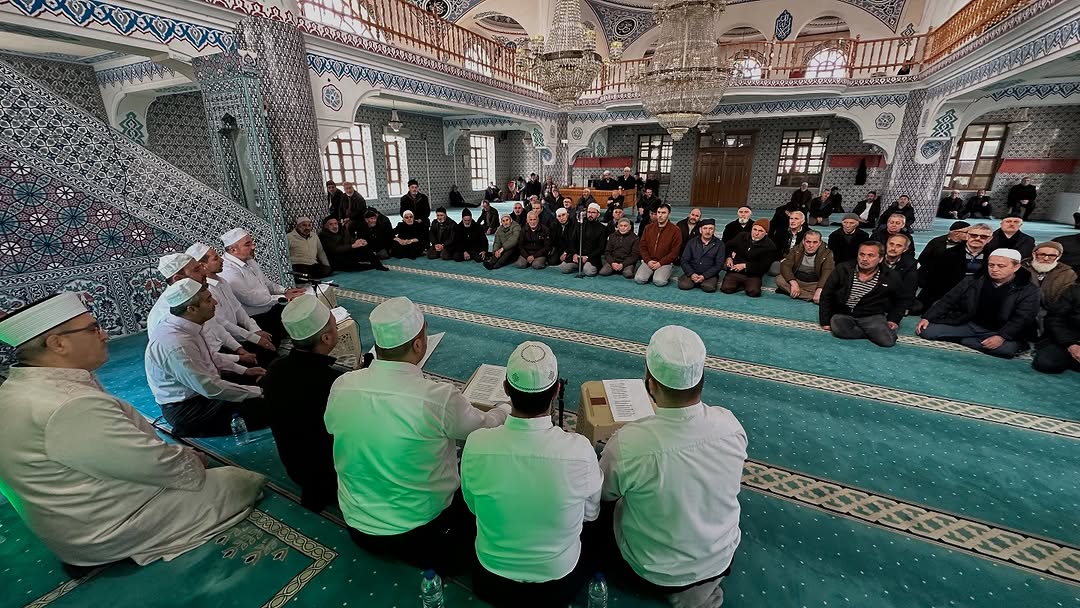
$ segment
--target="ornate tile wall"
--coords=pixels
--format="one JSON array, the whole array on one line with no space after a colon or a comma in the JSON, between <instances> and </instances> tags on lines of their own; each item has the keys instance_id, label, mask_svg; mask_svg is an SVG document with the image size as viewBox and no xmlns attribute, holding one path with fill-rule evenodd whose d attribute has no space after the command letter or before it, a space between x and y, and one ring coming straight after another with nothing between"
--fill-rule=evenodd
<instances>
[{"instance_id":1,"label":"ornate tile wall","mask_svg":"<svg viewBox=\"0 0 1080 608\"><path fill-rule=\"evenodd\" d=\"M928 229L936 212L940 190L949 153L948 144L944 144L938 161L928 164L916 163L916 151L918 147L919 118L927 102L927 91L923 88L910 93L893 162L886 171L884 192L878 192L887 203L891 203L901 195L909 195L916 214L915 228L920 229Z\"/></svg>"},{"instance_id":2,"label":"ornate tile wall","mask_svg":"<svg viewBox=\"0 0 1080 608\"><path fill-rule=\"evenodd\" d=\"M673 142L672 157L672 167L669 184L661 186L661 198L673 205L690 205L691 191L696 153L697 139L696 134L691 133L686 135L681 141ZM667 133L664 129L655 125L636 125L612 127L608 130L608 144L606 157L628 156L636 160L638 147L638 139L640 135L661 134Z\"/></svg>"},{"instance_id":3,"label":"ornate tile wall","mask_svg":"<svg viewBox=\"0 0 1080 608\"><path fill-rule=\"evenodd\" d=\"M25 75L39 82L93 116L108 124L109 121L93 66L83 64L54 61L11 54L0 53L0 58L10 64Z\"/></svg>"},{"instance_id":4,"label":"ornate tile wall","mask_svg":"<svg viewBox=\"0 0 1080 608\"><path fill-rule=\"evenodd\" d=\"M147 148L159 156L203 183L219 191L223 189L222 174L211 150L207 124L206 111L201 91L158 97L148 108L146 118Z\"/></svg>"}]
</instances>

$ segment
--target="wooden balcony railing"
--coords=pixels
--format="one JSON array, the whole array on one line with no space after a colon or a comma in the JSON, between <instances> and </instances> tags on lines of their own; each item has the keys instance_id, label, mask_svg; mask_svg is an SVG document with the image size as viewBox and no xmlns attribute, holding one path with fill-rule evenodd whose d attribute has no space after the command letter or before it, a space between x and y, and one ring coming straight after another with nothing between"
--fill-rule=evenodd
<instances>
[{"instance_id":1,"label":"wooden balcony railing","mask_svg":"<svg viewBox=\"0 0 1080 608\"><path fill-rule=\"evenodd\" d=\"M983 34L987 30L1035 0L972 0L932 33L927 44L927 49L923 62L930 65Z\"/></svg>"}]
</instances>

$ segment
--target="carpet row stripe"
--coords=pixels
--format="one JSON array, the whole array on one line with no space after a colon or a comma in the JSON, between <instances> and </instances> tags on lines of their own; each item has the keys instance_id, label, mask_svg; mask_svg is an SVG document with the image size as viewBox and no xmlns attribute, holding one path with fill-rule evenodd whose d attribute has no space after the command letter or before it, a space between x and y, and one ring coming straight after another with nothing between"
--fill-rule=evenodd
<instances>
[{"instance_id":1,"label":"carpet row stripe","mask_svg":"<svg viewBox=\"0 0 1080 608\"><path fill-rule=\"evenodd\" d=\"M707 356L705 367L716 371L787 384L834 393L985 421L1023 429L1080 439L1080 422L1061 419L937 397L864 383L713 356ZM458 321L484 324L488 326L608 349L644 357L647 344L482 314L435 305L418 303L425 313ZM376 305L390 298L337 288L336 294L342 297Z\"/></svg>"},{"instance_id":2,"label":"carpet row stripe","mask_svg":"<svg viewBox=\"0 0 1080 608\"><path fill-rule=\"evenodd\" d=\"M748 459L744 465L741 483L745 488L770 496L911 536L1057 579L1065 582L1080 583L1080 550L1076 547L1031 536L1019 531L998 527L827 480ZM465 383L457 379L424 371L425 377L450 383L463 391ZM575 413L566 413L571 420L564 423L564 429L573 432Z\"/></svg>"},{"instance_id":3,"label":"carpet row stripe","mask_svg":"<svg viewBox=\"0 0 1080 608\"><path fill-rule=\"evenodd\" d=\"M480 277L464 274L450 273L396 265L391 265L391 270L412 274L478 284L524 290L547 294L648 308L660 306L672 311L687 314L810 331L824 332L820 325L814 322L804 321L668 302L661 302L594 292L577 290ZM982 355L973 350L951 342L925 340L916 336L898 335L898 343L913 346L977 355ZM772 287L763 290L775 291Z\"/></svg>"}]
</instances>

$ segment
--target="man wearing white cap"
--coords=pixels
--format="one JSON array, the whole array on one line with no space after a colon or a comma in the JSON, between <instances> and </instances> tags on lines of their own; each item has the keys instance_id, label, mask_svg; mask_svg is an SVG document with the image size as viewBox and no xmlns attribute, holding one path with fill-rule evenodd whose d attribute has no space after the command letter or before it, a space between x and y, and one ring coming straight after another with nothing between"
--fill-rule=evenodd
<instances>
[{"instance_id":1,"label":"man wearing white cap","mask_svg":"<svg viewBox=\"0 0 1080 608\"><path fill-rule=\"evenodd\" d=\"M151 336L144 357L147 380L155 399L176 435L183 437L221 436L229 434L232 417L242 415L249 429L263 428L268 424L261 399L262 391L259 387L237 384L223 379L201 334L201 326L214 316L215 302L206 286L186 277L168 287L163 295L170 307L170 313ZM254 367L245 369L243 376L256 379L265 374L265 369Z\"/></svg>"},{"instance_id":2,"label":"man wearing white cap","mask_svg":"<svg viewBox=\"0 0 1080 608\"><path fill-rule=\"evenodd\" d=\"M313 225L311 219L307 217L298 217L295 223L294 229L286 235L288 243L290 259L293 271L315 279L326 277L332 273L330 264L319 237L313 233Z\"/></svg>"},{"instance_id":3,"label":"man wearing white cap","mask_svg":"<svg viewBox=\"0 0 1080 608\"><path fill-rule=\"evenodd\" d=\"M679 598L677 605L720 606L724 595L719 582L729 573L732 559L740 540L738 495L747 445L746 433L730 411L702 403L706 349L699 336L683 326L665 326L653 334L647 347L645 384L657 407L655 416L624 425L609 441L599 462L604 473L603 500L614 501L614 541L621 556L613 555L613 566L623 569L645 592Z\"/></svg>"},{"instance_id":4,"label":"man wearing white cap","mask_svg":"<svg viewBox=\"0 0 1080 608\"><path fill-rule=\"evenodd\" d=\"M1029 339L1034 338L1037 314L1040 308L1040 289L1031 282L1030 273L1021 272L1021 253L1013 249L996 249L991 252L987 260L987 273L973 275L965 278L930 307L916 326L916 333L925 339L953 341L981 352L1004 358L1011 358L1026 347Z\"/></svg>"},{"instance_id":5,"label":"man wearing white cap","mask_svg":"<svg viewBox=\"0 0 1080 608\"><path fill-rule=\"evenodd\" d=\"M511 413L503 426L475 431L469 436L462 454L461 472L463 497L477 520L476 553L480 566L473 575L473 590L479 598L497 606L520 606L523 598L530 598L533 606L568 606L591 571L582 555L581 535L584 522L597 519L603 479L593 447L584 436L553 427L550 408L559 391L558 362L548 346L539 342L524 342L515 349L508 361L504 388L511 401Z\"/></svg>"},{"instance_id":6,"label":"man wearing white cap","mask_svg":"<svg viewBox=\"0 0 1080 608\"><path fill-rule=\"evenodd\" d=\"M455 442L466 439L474 430L502 425L510 409L504 405L485 413L475 407L451 384L427 380L418 366L427 349L426 321L418 306L405 297L387 299L370 313L370 320L378 357L369 368L346 373L332 386L325 417L326 428L334 438L334 462L337 473L339 506L355 543L373 552L401 559L420 568L461 566L455 551L467 546L473 520L457 493L460 485ZM447 528L457 531L447 536Z\"/></svg>"},{"instance_id":7,"label":"man wearing white cap","mask_svg":"<svg viewBox=\"0 0 1080 608\"><path fill-rule=\"evenodd\" d=\"M94 566L130 558L141 565L160 559L171 559L197 546L247 517L265 480L261 475L233 467L206 468L206 457L189 448L162 442L152 425L130 405L106 393L92 373L107 360L106 335L75 293L65 292L33 304L0 319L0 341L14 347L18 364L9 370L9 378L0 388L0 409L5 417L0 429L0 481L26 524L67 566Z\"/></svg>"},{"instance_id":8,"label":"man wearing white cap","mask_svg":"<svg viewBox=\"0 0 1080 608\"><path fill-rule=\"evenodd\" d=\"M242 228L236 228L225 233L221 238L226 250L223 268L220 275L228 281L236 296L250 316L263 328L270 332L275 343L279 343L285 337L285 331L279 318L285 302L306 292L304 289L288 289L269 280L264 274L254 256L255 247L253 239L248 231Z\"/></svg>"},{"instance_id":9,"label":"man wearing white cap","mask_svg":"<svg viewBox=\"0 0 1080 608\"><path fill-rule=\"evenodd\" d=\"M517 260L522 228L518 223L514 221L510 214L504 214L500 220L500 227L496 230L491 253L483 263L488 270L493 270L507 265Z\"/></svg>"},{"instance_id":10,"label":"man wearing white cap","mask_svg":"<svg viewBox=\"0 0 1080 608\"><path fill-rule=\"evenodd\" d=\"M305 294L291 301L282 312L282 321L293 342L293 347L289 354L273 362L261 382L278 453L289 477L301 487L301 504L317 513L337 501L337 482L333 459L333 441L326 429L323 419L332 384L344 373L333 367L335 359L329 355L338 342L337 325L329 309L315 295Z\"/></svg>"},{"instance_id":11,"label":"man wearing white cap","mask_svg":"<svg viewBox=\"0 0 1080 608\"><path fill-rule=\"evenodd\" d=\"M588 204L584 222L575 224L571 230L566 243L566 255L559 267L560 271L566 274L578 271L580 265L582 273L586 276L596 276L603 264L601 260L607 243L607 229L599 220L601 208L596 202Z\"/></svg>"},{"instance_id":12,"label":"man wearing white cap","mask_svg":"<svg viewBox=\"0 0 1080 608\"><path fill-rule=\"evenodd\" d=\"M195 243L184 252L202 265L205 271L206 283L217 304L214 321L218 323L237 340L242 342L246 350L255 354L261 367L267 364L276 356L276 346L273 342L271 334L261 329L258 325L246 312L228 283L218 275L223 268L224 261L217 251L202 243Z\"/></svg>"}]
</instances>

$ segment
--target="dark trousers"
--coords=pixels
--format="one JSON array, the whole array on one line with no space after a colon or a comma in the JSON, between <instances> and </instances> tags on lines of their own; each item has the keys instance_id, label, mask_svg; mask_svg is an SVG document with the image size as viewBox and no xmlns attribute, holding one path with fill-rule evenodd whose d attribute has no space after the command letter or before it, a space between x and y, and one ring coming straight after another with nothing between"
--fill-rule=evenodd
<instances>
[{"instance_id":1,"label":"dark trousers","mask_svg":"<svg viewBox=\"0 0 1080 608\"><path fill-rule=\"evenodd\" d=\"M348 532L354 543L369 552L382 557L400 560L418 569L433 569L442 576L463 574L470 571L475 560L474 546L476 533L475 518L468 509L459 489L455 494L450 506L431 521L405 533L394 535L370 535L349 527Z\"/></svg>"},{"instance_id":2,"label":"dark trousers","mask_svg":"<svg viewBox=\"0 0 1080 608\"><path fill-rule=\"evenodd\" d=\"M518 250L517 246L512 248L504 249L502 254L500 257L496 258L489 254L487 261L483 264L489 269L497 269L512 263L518 259Z\"/></svg>"},{"instance_id":3,"label":"dark trousers","mask_svg":"<svg viewBox=\"0 0 1080 608\"><path fill-rule=\"evenodd\" d=\"M995 356L1005 358L1012 358L1020 351L1021 345L1018 341L1006 340L996 349L991 350L982 346L981 341L998 334L994 331L970 322L962 325L950 325L938 323L930 323L919 336L931 340L942 340L955 342L972 349Z\"/></svg>"},{"instance_id":4,"label":"dark trousers","mask_svg":"<svg viewBox=\"0 0 1080 608\"><path fill-rule=\"evenodd\" d=\"M1015 204L1010 208L1010 214L1018 216L1022 214L1022 218L1026 221L1032 212L1035 205L1035 202L1029 202L1027 205Z\"/></svg>"},{"instance_id":5,"label":"dark trousers","mask_svg":"<svg viewBox=\"0 0 1080 608\"><path fill-rule=\"evenodd\" d=\"M720 288L721 291L726 294L731 294L741 290L745 290L746 294L751 297L759 297L761 294L762 278L749 276L740 272L732 272L730 271L726 273Z\"/></svg>"},{"instance_id":6,"label":"dark trousers","mask_svg":"<svg viewBox=\"0 0 1080 608\"><path fill-rule=\"evenodd\" d=\"M1032 367L1037 371L1044 373L1058 374L1069 370L1080 371L1080 362L1076 361L1068 351L1068 347L1045 341L1036 346Z\"/></svg>"},{"instance_id":7,"label":"dark trousers","mask_svg":"<svg viewBox=\"0 0 1080 608\"><path fill-rule=\"evenodd\" d=\"M700 283L694 283L690 276L683 274L685 275L680 276L677 282L678 288L681 290L689 290L699 286L705 293L714 293L717 289L719 278L720 277L716 276L705 279Z\"/></svg>"},{"instance_id":8,"label":"dark trousers","mask_svg":"<svg viewBox=\"0 0 1080 608\"><path fill-rule=\"evenodd\" d=\"M174 434L180 437L201 437L226 436L231 434L231 422L234 415L239 414L244 420L249 431L265 428L271 423L266 412L267 408L262 398L254 398L239 402L233 402L216 399L210 399L201 395L180 402L161 406L162 413L167 422L172 426Z\"/></svg>"},{"instance_id":9,"label":"dark trousers","mask_svg":"<svg viewBox=\"0 0 1080 608\"><path fill-rule=\"evenodd\" d=\"M272 342L276 345L280 345L281 341L288 335L281 321L281 314L285 305L278 304L266 312L250 316L258 325L262 329L270 333Z\"/></svg>"},{"instance_id":10,"label":"dark trousers","mask_svg":"<svg viewBox=\"0 0 1080 608\"><path fill-rule=\"evenodd\" d=\"M547 608L568 606L588 581L594 570L595 564L585 556L585 549L583 545L583 553L574 569L561 579L539 583L519 582L504 578L487 570L477 562L474 567L472 591L477 597L497 608ZM596 524L586 522L585 530Z\"/></svg>"},{"instance_id":11,"label":"dark trousers","mask_svg":"<svg viewBox=\"0 0 1080 608\"><path fill-rule=\"evenodd\" d=\"M426 248L424 244L419 242L406 245L401 245L395 242L391 246L390 256L400 258L415 259L423 255Z\"/></svg>"},{"instance_id":12,"label":"dark trousers","mask_svg":"<svg viewBox=\"0 0 1080 608\"><path fill-rule=\"evenodd\" d=\"M450 249L444 246L443 250L441 251L436 250L434 244L432 244L426 253L426 258L432 260L437 259L448 260L452 260L452 253Z\"/></svg>"},{"instance_id":13,"label":"dark trousers","mask_svg":"<svg viewBox=\"0 0 1080 608\"><path fill-rule=\"evenodd\" d=\"M292 267L294 272L307 275L309 278L318 279L329 276L333 272L330 266L319 264L306 265L304 264L293 264ZM299 283L305 282L301 280L296 281Z\"/></svg>"},{"instance_id":14,"label":"dark trousers","mask_svg":"<svg viewBox=\"0 0 1080 608\"><path fill-rule=\"evenodd\" d=\"M484 261L488 253L486 250L469 250L466 252L470 255L469 261L480 262ZM461 262L466 261L464 255L467 250L459 250L454 253L453 258L456 261Z\"/></svg>"},{"instance_id":15,"label":"dark trousers","mask_svg":"<svg viewBox=\"0 0 1080 608\"><path fill-rule=\"evenodd\" d=\"M330 259L333 268L339 271L358 272L377 269L384 266L379 255L369 247L363 247L353 250L351 254L335 256Z\"/></svg>"},{"instance_id":16,"label":"dark trousers","mask_svg":"<svg viewBox=\"0 0 1080 608\"><path fill-rule=\"evenodd\" d=\"M277 354L276 350L271 350L263 348L259 345L246 340L242 343L242 347L247 351L255 355L257 360L257 365L260 367L266 368L273 360L277 358Z\"/></svg>"},{"instance_id":17,"label":"dark trousers","mask_svg":"<svg viewBox=\"0 0 1080 608\"><path fill-rule=\"evenodd\" d=\"M882 314L863 317L854 317L850 315L834 314L830 320L830 326L831 332L835 337L843 339L867 339L879 346L886 347L892 347L897 342L897 332L888 326L886 316Z\"/></svg>"}]
</instances>

